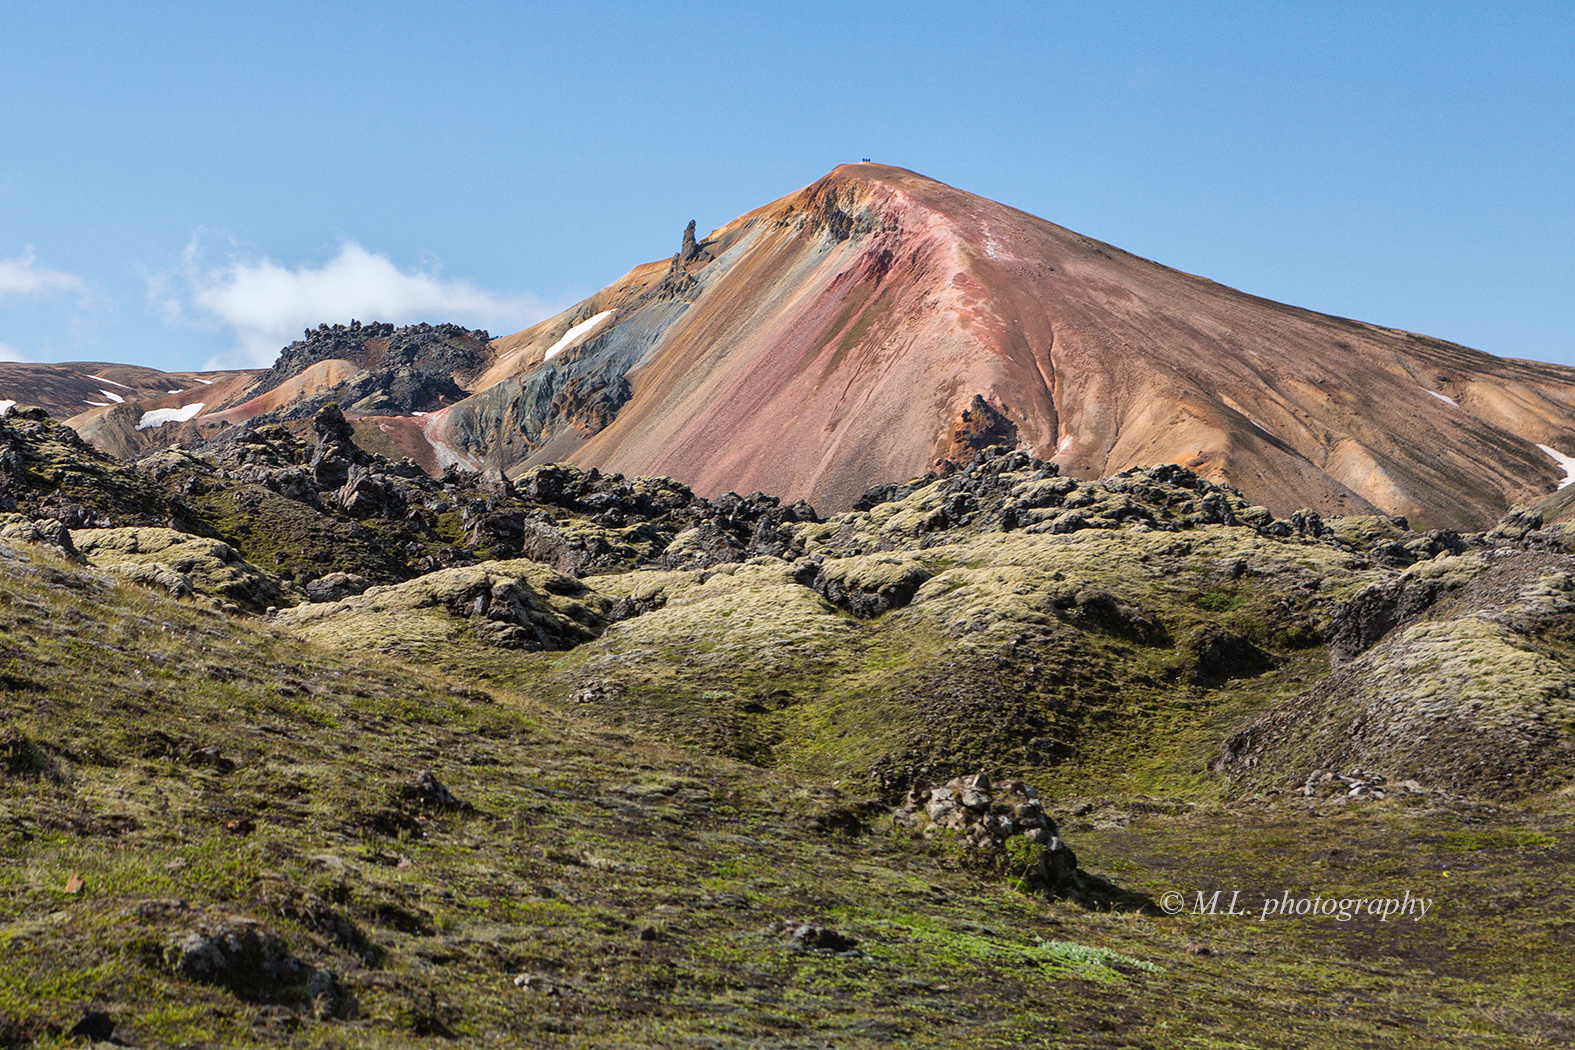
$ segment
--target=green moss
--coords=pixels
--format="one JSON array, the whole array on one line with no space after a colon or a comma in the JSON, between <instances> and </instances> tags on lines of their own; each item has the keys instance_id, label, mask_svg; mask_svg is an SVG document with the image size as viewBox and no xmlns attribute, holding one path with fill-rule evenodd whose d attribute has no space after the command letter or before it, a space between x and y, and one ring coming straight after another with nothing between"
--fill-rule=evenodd
<instances>
[{"instance_id":1,"label":"green moss","mask_svg":"<svg viewBox=\"0 0 1575 1050\"><path fill-rule=\"evenodd\" d=\"M1054 965L1097 980L1108 980L1130 971L1151 974L1165 973L1165 967L1105 948L1086 945L1072 941L1046 940L1037 944L1037 951Z\"/></svg>"},{"instance_id":2,"label":"green moss","mask_svg":"<svg viewBox=\"0 0 1575 1050\"><path fill-rule=\"evenodd\" d=\"M1006 839L1004 847L1006 874L1009 885L1020 892L1032 892L1037 888L1036 877L1047 849L1043 845L1032 842L1022 836L1011 836Z\"/></svg>"},{"instance_id":3,"label":"green moss","mask_svg":"<svg viewBox=\"0 0 1575 1050\"><path fill-rule=\"evenodd\" d=\"M1244 594L1234 591L1220 590L1216 589L1203 592L1193 597L1193 603L1199 607L1212 612L1228 612L1239 608L1248 600Z\"/></svg>"},{"instance_id":4,"label":"green moss","mask_svg":"<svg viewBox=\"0 0 1575 1050\"><path fill-rule=\"evenodd\" d=\"M1483 850L1513 850L1521 852L1543 852L1558 846L1558 839L1541 831L1497 828L1493 829L1452 832L1445 836L1443 847L1453 852L1475 852Z\"/></svg>"}]
</instances>

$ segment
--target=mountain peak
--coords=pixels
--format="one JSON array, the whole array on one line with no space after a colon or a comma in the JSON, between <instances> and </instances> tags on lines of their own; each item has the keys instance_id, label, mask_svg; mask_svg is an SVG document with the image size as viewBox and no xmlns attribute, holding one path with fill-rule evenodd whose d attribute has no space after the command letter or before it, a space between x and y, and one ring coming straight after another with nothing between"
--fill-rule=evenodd
<instances>
[{"instance_id":1,"label":"mountain peak","mask_svg":"<svg viewBox=\"0 0 1575 1050\"><path fill-rule=\"evenodd\" d=\"M896 166L852 162L717 229L706 242L710 258L642 268L568 312L502 341L516 363L487 379L510 381L509 394L484 390L446 412L429 434L472 460L504 467L561 458L635 474L671 474L706 492L764 490L838 509L880 480L946 470L983 440L1014 443L1087 478L1159 462L1174 462L1234 486L1281 514L1309 504L1336 513L1381 511L1439 525L1483 525L1511 505L1553 492L1563 472L1537 445L1575 449L1564 398L1575 395L1575 369L1497 359L1442 342L1272 303L1142 259L1038 218ZM582 320L611 310L605 328L548 362L542 354Z\"/></svg>"}]
</instances>

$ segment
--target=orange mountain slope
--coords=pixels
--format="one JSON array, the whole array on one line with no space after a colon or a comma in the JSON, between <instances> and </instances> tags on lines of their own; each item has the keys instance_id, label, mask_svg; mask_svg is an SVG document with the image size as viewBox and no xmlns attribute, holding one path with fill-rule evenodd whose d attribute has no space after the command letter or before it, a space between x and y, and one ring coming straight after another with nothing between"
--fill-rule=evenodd
<instances>
[{"instance_id":1,"label":"orange mountain slope","mask_svg":"<svg viewBox=\"0 0 1575 1050\"><path fill-rule=\"evenodd\" d=\"M1133 466L1173 461L1230 484L1281 514L1308 505L1328 512L1405 514L1423 525L1483 526L1513 503L1543 499L1565 479L1565 470L1540 445L1575 454L1575 368L1492 357L1454 344L1273 303L1140 258L1024 213L895 167L847 164L803 190L740 217L667 262L646 264L563 314L492 344L495 356L469 397L428 417L423 425L441 460L508 469L550 460L680 478L702 493L761 490L836 511L873 484L941 469L987 443L1020 444L1080 477L1099 477Z\"/></svg>"}]
</instances>

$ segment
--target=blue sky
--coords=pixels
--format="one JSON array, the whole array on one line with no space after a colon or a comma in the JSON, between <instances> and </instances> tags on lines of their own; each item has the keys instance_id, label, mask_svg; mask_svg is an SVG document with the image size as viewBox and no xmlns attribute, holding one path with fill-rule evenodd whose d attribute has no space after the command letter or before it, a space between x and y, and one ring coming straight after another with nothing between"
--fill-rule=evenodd
<instances>
[{"instance_id":1,"label":"blue sky","mask_svg":"<svg viewBox=\"0 0 1575 1050\"><path fill-rule=\"evenodd\" d=\"M705 231L862 156L910 168L1157 260L1277 300L1442 337L1500 355L1575 362L1575 5L1563 4L558 4L5 4L0 23L0 356L37 360L118 360L172 369L269 362L280 344L320 320L452 320L506 334L599 289L635 264L672 254L690 217Z\"/></svg>"}]
</instances>

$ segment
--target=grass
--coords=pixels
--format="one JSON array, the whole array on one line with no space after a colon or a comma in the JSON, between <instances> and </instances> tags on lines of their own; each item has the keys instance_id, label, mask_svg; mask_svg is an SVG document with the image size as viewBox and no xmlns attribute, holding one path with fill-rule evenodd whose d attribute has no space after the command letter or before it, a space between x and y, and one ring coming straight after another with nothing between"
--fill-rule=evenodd
<instances>
[{"instance_id":1,"label":"grass","mask_svg":"<svg viewBox=\"0 0 1575 1050\"><path fill-rule=\"evenodd\" d=\"M723 636L714 663L679 652L640 659L630 706L703 704L765 738L801 731L814 744L769 770L648 734L670 721L620 727L562 698L588 665L617 648L522 656L455 647L432 666L318 648L261 621L229 618L110 581L32 550L0 557L0 634L13 684L0 693L7 761L0 776L0 1008L40 1047L76 1045L64 1035L88 1007L107 1009L132 1045L367 1046L469 1045L710 1047L1323 1046L1424 1047L1561 1045L1575 1036L1567 990L1575 927L1571 887L1572 798L1553 794L1515 812L1429 795L1342 806L1310 800L1225 801L1194 768L1222 724L1294 687L1301 663L1220 692L1177 689L1163 678L1172 650L1153 646L1137 664L1115 664L1119 643L1053 625L1023 664L1076 639L1085 649L1039 696L1064 705L1086 688L1087 713L1051 706L1079 748L1038 783L1083 867L1139 894L1222 889L1246 893L1429 894L1439 905L1426 922L1397 923L1092 912L1026 895L969 868L960 852L872 817L854 834L832 816L858 801L856 778L838 787L825 772L880 754L879 724L911 706L924 675L1001 679L1000 698L1030 680L1016 663L1002 669L912 616L890 615L864 628L827 613L834 638L860 637L850 676L831 662L752 656ZM334 1023L175 977L160 961L164 947L187 931L235 916L262 920L300 957L335 970L360 1004L355 1018ZM830 926L860 942L854 955L795 954L786 931L804 921ZM400 788L431 768L473 811L424 810L401 799ZM522 973L549 979L556 995L515 985ZM763 701L781 688L796 689L784 708Z\"/></svg>"},{"instance_id":2,"label":"grass","mask_svg":"<svg viewBox=\"0 0 1575 1050\"><path fill-rule=\"evenodd\" d=\"M1520 852L1544 852L1559 845L1558 839L1541 831L1499 828L1479 831L1458 831L1445 834L1443 845L1445 849L1460 853L1472 853L1487 850L1514 850Z\"/></svg>"}]
</instances>

